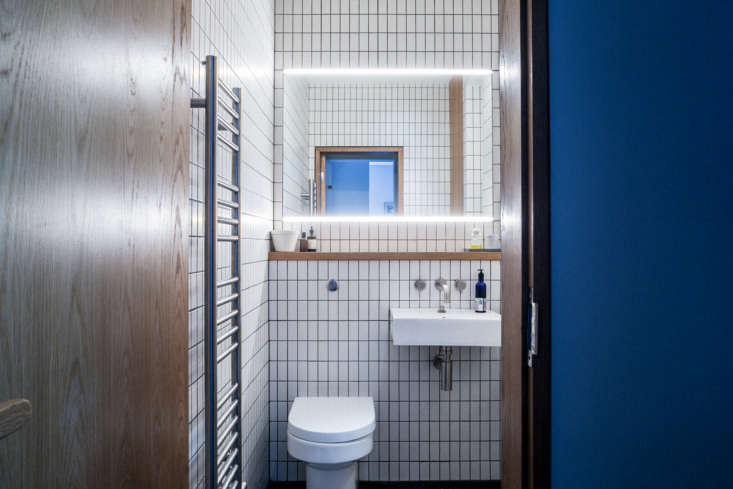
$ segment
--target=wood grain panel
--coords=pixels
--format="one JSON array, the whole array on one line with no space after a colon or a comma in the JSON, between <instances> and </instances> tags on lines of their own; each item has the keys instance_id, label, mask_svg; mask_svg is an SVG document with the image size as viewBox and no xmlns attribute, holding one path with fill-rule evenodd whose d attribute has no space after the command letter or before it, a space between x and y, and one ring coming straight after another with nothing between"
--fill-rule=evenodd
<instances>
[{"instance_id":1,"label":"wood grain panel","mask_svg":"<svg viewBox=\"0 0 733 489\"><path fill-rule=\"evenodd\" d=\"M33 419L25 428L0 442L0 488L182 488L187 486L186 352L187 332L187 253L185 243L189 133L190 0L98 0L90 3L71 0L13 0L3 3L0 77L0 399L23 397L33 402Z\"/></svg>"},{"instance_id":2,"label":"wood grain panel","mask_svg":"<svg viewBox=\"0 0 733 489\"><path fill-rule=\"evenodd\" d=\"M463 215L464 211L464 132L463 128L464 124L463 97L463 78L460 76L451 77L449 84L449 122L450 128L449 132L450 136L450 209L452 215Z\"/></svg>"},{"instance_id":3,"label":"wood grain panel","mask_svg":"<svg viewBox=\"0 0 733 489\"><path fill-rule=\"evenodd\" d=\"M525 483L524 420L524 385L525 367L523 330L526 307L526 188L526 160L523 150L525 143L524 125L526 120L524 93L523 62L524 0L499 0L500 24L500 104L502 127L501 134L502 258L502 278L501 283L502 311L502 401L501 418L502 488L507 489L522 489Z\"/></svg>"},{"instance_id":4,"label":"wood grain panel","mask_svg":"<svg viewBox=\"0 0 733 489\"><path fill-rule=\"evenodd\" d=\"M269 260L332 260L443 260L459 260L463 261L478 260L501 260L501 251L478 252L277 252L271 251L269 254Z\"/></svg>"}]
</instances>

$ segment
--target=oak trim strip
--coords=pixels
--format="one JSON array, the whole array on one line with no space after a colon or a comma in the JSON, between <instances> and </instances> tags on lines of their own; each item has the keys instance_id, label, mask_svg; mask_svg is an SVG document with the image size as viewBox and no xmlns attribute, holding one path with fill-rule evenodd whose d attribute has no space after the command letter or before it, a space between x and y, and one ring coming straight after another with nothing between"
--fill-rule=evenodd
<instances>
[{"instance_id":1,"label":"oak trim strip","mask_svg":"<svg viewBox=\"0 0 733 489\"><path fill-rule=\"evenodd\" d=\"M463 80L463 76L454 76L449 83L449 97L450 151L450 210L452 215L464 215L464 143Z\"/></svg>"},{"instance_id":2,"label":"oak trim strip","mask_svg":"<svg viewBox=\"0 0 733 489\"><path fill-rule=\"evenodd\" d=\"M300 260L387 260L456 260L465 261L488 260L501 260L502 255L502 251L450 252L279 252L271 251L269 254L269 260L277 261Z\"/></svg>"}]
</instances>

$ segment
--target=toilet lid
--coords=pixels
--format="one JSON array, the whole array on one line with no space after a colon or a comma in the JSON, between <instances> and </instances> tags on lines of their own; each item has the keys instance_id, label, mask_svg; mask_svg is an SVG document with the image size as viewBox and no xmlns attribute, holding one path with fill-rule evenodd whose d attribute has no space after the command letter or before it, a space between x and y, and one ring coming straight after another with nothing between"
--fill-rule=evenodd
<instances>
[{"instance_id":1,"label":"toilet lid","mask_svg":"<svg viewBox=\"0 0 733 489\"><path fill-rule=\"evenodd\" d=\"M294 436L305 440L317 442L342 442L355 440L373 432L375 428L375 411L372 397L296 397L291 408L288 420L288 432Z\"/></svg>"}]
</instances>

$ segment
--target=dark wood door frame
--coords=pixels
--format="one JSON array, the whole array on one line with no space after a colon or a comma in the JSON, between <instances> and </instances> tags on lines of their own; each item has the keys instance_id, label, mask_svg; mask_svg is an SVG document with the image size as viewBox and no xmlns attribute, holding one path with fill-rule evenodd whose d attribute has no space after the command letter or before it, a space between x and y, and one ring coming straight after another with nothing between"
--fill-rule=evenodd
<instances>
[{"instance_id":1,"label":"dark wood door frame","mask_svg":"<svg viewBox=\"0 0 733 489\"><path fill-rule=\"evenodd\" d=\"M500 74L502 137L502 301L502 485L505 489L550 488L550 458L549 253L549 178L547 8L547 0L500 0ZM537 356L533 358L533 367L528 366L527 334L529 322L530 288L533 288L533 299L538 305L540 330Z\"/></svg>"},{"instance_id":2,"label":"dark wood door frame","mask_svg":"<svg viewBox=\"0 0 733 489\"><path fill-rule=\"evenodd\" d=\"M529 253L528 282L536 307L537 324L536 347L537 354L532 357L532 367L528 369L528 417L527 421L529 438L528 451L528 488L533 489L550 487L550 316L550 241L549 160L549 80L547 20L547 0L527 0L528 46L527 52L528 144Z\"/></svg>"}]
</instances>

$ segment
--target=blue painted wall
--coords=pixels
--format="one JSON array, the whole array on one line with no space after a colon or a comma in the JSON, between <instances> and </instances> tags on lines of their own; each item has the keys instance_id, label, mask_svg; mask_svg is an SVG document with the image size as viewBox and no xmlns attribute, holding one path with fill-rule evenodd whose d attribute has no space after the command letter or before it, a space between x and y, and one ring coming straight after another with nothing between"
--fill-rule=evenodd
<instances>
[{"instance_id":1,"label":"blue painted wall","mask_svg":"<svg viewBox=\"0 0 733 489\"><path fill-rule=\"evenodd\" d=\"M733 2L549 0L551 140L552 310L552 480L554 489L591 488L733 488L733 232L733 13Z\"/></svg>"}]
</instances>

